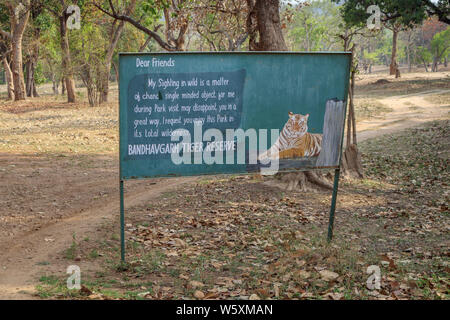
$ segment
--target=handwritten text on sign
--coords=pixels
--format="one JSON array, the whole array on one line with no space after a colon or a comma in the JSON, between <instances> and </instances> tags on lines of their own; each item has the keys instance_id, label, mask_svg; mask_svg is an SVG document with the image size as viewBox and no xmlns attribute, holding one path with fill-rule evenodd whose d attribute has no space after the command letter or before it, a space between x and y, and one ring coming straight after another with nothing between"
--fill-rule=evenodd
<instances>
[{"instance_id":1,"label":"handwritten text on sign","mask_svg":"<svg viewBox=\"0 0 450 320\"><path fill-rule=\"evenodd\" d=\"M161 73L152 73L135 76L130 82L128 89L128 108L127 112L128 136L127 157L169 157L176 144L171 141L171 135L173 131L182 128L192 133L195 122L200 122L205 130L209 128L215 128L224 132L227 129L235 129L240 126L242 109L242 98L245 73L244 69L230 72L178 73L165 74ZM198 146L193 145L189 147L193 153Z\"/></svg>"}]
</instances>

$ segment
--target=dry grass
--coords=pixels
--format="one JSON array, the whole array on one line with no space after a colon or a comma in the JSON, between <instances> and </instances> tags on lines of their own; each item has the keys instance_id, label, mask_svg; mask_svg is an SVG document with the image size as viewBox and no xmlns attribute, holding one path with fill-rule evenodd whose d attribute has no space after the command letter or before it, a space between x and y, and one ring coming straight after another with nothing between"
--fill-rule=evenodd
<instances>
[{"instance_id":1,"label":"dry grass","mask_svg":"<svg viewBox=\"0 0 450 320\"><path fill-rule=\"evenodd\" d=\"M355 115L357 120L359 121L374 118L372 117L377 117L385 113L391 112L393 109L386 106L377 100L369 98L363 98L359 99L355 99Z\"/></svg>"},{"instance_id":2,"label":"dry grass","mask_svg":"<svg viewBox=\"0 0 450 320\"><path fill-rule=\"evenodd\" d=\"M81 98L78 104L67 104L62 96L44 96L20 102L10 102L0 101L0 121L2 125L0 132L0 152L9 153L19 152L25 154L41 153L48 154L111 154L118 151L118 104L113 100L117 98L117 90L113 90L111 99L113 102L92 108Z\"/></svg>"},{"instance_id":3,"label":"dry grass","mask_svg":"<svg viewBox=\"0 0 450 320\"><path fill-rule=\"evenodd\" d=\"M450 92L446 93L429 95L425 97L425 100L435 104L447 106L450 106Z\"/></svg>"}]
</instances>

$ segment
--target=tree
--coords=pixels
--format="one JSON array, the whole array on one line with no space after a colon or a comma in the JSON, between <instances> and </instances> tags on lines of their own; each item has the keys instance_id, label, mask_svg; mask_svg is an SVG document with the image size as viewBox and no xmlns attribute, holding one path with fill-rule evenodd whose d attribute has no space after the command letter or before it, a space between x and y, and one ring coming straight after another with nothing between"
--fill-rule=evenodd
<instances>
[{"instance_id":1,"label":"tree","mask_svg":"<svg viewBox=\"0 0 450 320\"><path fill-rule=\"evenodd\" d=\"M10 100L14 99L13 76L12 73L10 66L10 62L8 60L9 55L10 57L10 52L8 43L7 39L0 36L0 60L5 72L6 84L7 86L8 100Z\"/></svg>"},{"instance_id":2,"label":"tree","mask_svg":"<svg viewBox=\"0 0 450 320\"><path fill-rule=\"evenodd\" d=\"M335 37L335 31L339 28L340 18L338 7L337 5L328 0L315 0L300 6L295 6L293 16L291 20L287 34L287 39L290 40L290 47L295 50L312 51L327 51L340 49L339 41ZM284 11L291 10L289 5Z\"/></svg>"},{"instance_id":3,"label":"tree","mask_svg":"<svg viewBox=\"0 0 450 320\"><path fill-rule=\"evenodd\" d=\"M450 4L448 0L440 0L436 1L430 0L422 0L422 4L425 8L426 12L431 16L436 15L441 22L448 24L450 24Z\"/></svg>"},{"instance_id":4,"label":"tree","mask_svg":"<svg viewBox=\"0 0 450 320\"><path fill-rule=\"evenodd\" d=\"M135 51L139 48L138 43L143 41L143 35L131 26L129 27L134 33L127 32L126 24L124 21L113 19L92 7L85 6L82 11L83 17L83 22L79 30L73 30L70 43L75 73L82 81L87 90L87 95L90 107L106 101L109 89L109 80L115 54L116 48L121 45L124 51ZM124 13L134 11L136 0L124 1L118 1L114 3L119 4ZM115 66L116 76L117 78L117 71Z\"/></svg>"},{"instance_id":5,"label":"tree","mask_svg":"<svg viewBox=\"0 0 450 320\"><path fill-rule=\"evenodd\" d=\"M438 69L438 64L441 59L447 56L450 52L450 28L449 26L446 30L436 34L433 38L431 42L431 51L433 56L433 60L432 71L437 73Z\"/></svg>"},{"instance_id":6,"label":"tree","mask_svg":"<svg viewBox=\"0 0 450 320\"><path fill-rule=\"evenodd\" d=\"M397 23L393 22L395 23L387 23L385 27L392 31L392 47L391 54L390 67L389 65L390 71L390 75L395 75L396 79L400 77L400 74L397 61L397 52L398 44L397 46L399 32L403 30L401 24Z\"/></svg>"},{"instance_id":7,"label":"tree","mask_svg":"<svg viewBox=\"0 0 450 320\"><path fill-rule=\"evenodd\" d=\"M348 107L347 126L346 147L342 156L342 165L343 173L347 176L362 178L363 174L361 158L361 154L357 146L356 123L354 100L355 76L358 69L358 62L356 59L356 44L354 40L356 36L369 37L374 37L380 34L379 30L370 31L366 27L366 21L362 22L361 17L355 16L355 12L348 9L348 4L346 1L340 8L340 13L344 21L339 26L338 33L335 35L342 40L344 51L351 51L350 81L348 93ZM361 8L364 8L363 12L365 13L365 7L358 6L359 12L357 13L362 15ZM337 0L333 2L338 2Z\"/></svg>"},{"instance_id":8,"label":"tree","mask_svg":"<svg viewBox=\"0 0 450 320\"><path fill-rule=\"evenodd\" d=\"M425 47L421 46L417 46L415 52L416 62L424 63L423 64L426 72L428 72L428 65L431 61L432 63L432 55L429 50Z\"/></svg>"},{"instance_id":9,"label":"tree","mask_svg":"<svg viewBox=\"0 0 450 320\"><path fill-rule=\"evenodd\" d=\"M37 97L38 95L36 87L35 70L38 64L40 44L41 31L50 27L51 23L51 18L36 1L31 4L31 20L29 24L28 32L26 35L25 47L26 57L25 61L26 81L26 92L28 97Z\"/></svg>"},{"instance_id":10,"label":"tree","mask_svg":"<svg viewBox=\"0 0 450 320\"><path fill-rule=\"evenodd\" d=\"M249 34L249 49L252 51L288 51L288 48L285 42L281 28L279 8L280 8L280 0L247 0L248 11L249 13L247 19L247 31Z\"/></svg>"},{"instance_id":11,"label":"tree","mask_svg":"<svg viewBox=\"0 0 450 320\"><path fill-rule=\"evenodd\" d=\"M381 55L379 51L379 46L383 41L386 35L382 32L370 32L372 33L360 34L356 35L354 42L358 44L358 50L355 58L359 61L362 68L366 73L372 73L372 66L376 64L384 63L386 54Z\"/></svg>"},{"instance_id":12,"label":"tree","mask_svg":"<svg viewBox=\"0 0 450 320\"><path fill-rule=\"evenodd\" d=\"M11 72L10 64L5 56L1 56L2 63L5 71L5 75L6 81L7 86L8 100L12 100L14 97L13 77L12 70Z\"/></svg>"},{"instance_id":13,"label":"tree","mask_svg":"<svg viewBox=\"0 0 450 320\"><path fill-rule=\"evenodd\" d=\"M417 28L410 28L400 34L400 38L405 44L404 48L404 52L406 56L408 68L408 72L412 72L412 65L414 61L414 43L418 37L419 35L419 29Z\"/></svg>"},{"instance_id":14,"label":"tree","mask_svg":"<svg viewBox=\"0 0 450 320\"><path fill-rule=\"evenodd\" d=\"M108 102L109 84L109 75L110 75L112 59L120 37L124 28L125 22L124 20L118 20L114 18L111 24L108 29L109 35L109 41L106 50L104 59L101 62L102 65L101 76L99 80L99 89L100 93L99 98L99 103ZM120 1L122 6L125 7L123 13L118 13L125 15L130 15L134 10L136 4L136 0L130 0L127 4L126 1Z\"/></svg>"},{"instance_id":15,"label":"tree","mask_svg":"<svg viewBox=\"0 0 450 320\"><path fill-rule=\"evenodd\" d=\"M11 67L14 89L14 98L16 101L21 100L25 100L26 96L23 68L22 45L23 36L30 14L30 0L7 0L6 5L9 10L10 25L11 32L0 29L0 33L5 37L9 39L11 43L11 54L12 56Z\"/></svg>"},{"instance_id":16,"label":"tree","mask_svg":"<svg viewBox=\"0 0 450 320\"><path fill-rule=\"evenodd\" d=\"M235 51L240 49L249 36L246 27L246 20L248 13L247 6L245 1L226 0L214 2L206 0L197 0L195 6L192 7L191 15L192 19L191 25L200 37L192 36L194 44L201 52L205 45L211 51Z\"/></svg>"},{"instance_id":17,"label":"tree","mask_svg":"<svg viewBox=\"0 0 450 320\"><path fill-rule=\"evenodd\" d=\"M76 12L68 12L69 3L65 0L40 0L39 5L44 7L47 10L52 13L59 26L59 30L60 44L62 56L63 91L64 91L64 86L67 91L67 101L70 103L75 103L76 101L75 88L74 73L73 69L69 43L67 22L70 16ZM85 1L78 1L77 4L81 4Z\"/></svg>"},{"instance_id":18,"label":"tree","mask_svg":"<svg viewBox=\"0 0 450 320\"><path fill-rule=\"evenodd\" d=\"M375 52L369 52L366 50L364 51L363 52L363 56L365 68L366 73L368 73L370 74L372 69L370 68L378 61L377 57L377 53Z\"/></svg>"},{"instance_id":19,"label":"tree","mask_svg":"<svg viewBox=\"0 0 450 320\"><path fill-rule=\"evenodd\" d=\"M445 23L441 22L435 17L431 17L426 19L420 28L417 28L417 35L415 38L415 48L414 52L416 56L415 60L418 62L423 63L425 68L426 72L428 72L428 64L433 62L433 51L439 55L439 51L433 50L432 46L432 42L435 35L447 29L449 27ZM434 70L433 66L431 70ZM444 57L445 60L445 54Z\"/></svg>"},{"instance_id":20,"label":"tree","mask_svg":"<svg viewBox=\"0 0 450 320\"><path fill-rule=\"evenodd\" d=\"M95 17L92 17L85 15L81 29L76 31L72 37L73 43L76 44L72 54L75 67L74 70L81 80L86 88L89 105L93 107L97 105L100 100L97 94L102 94L101 90L103 73L104 72L102 62L105 58L105 53L103 49L108 39L102 35L101 29L95 25Z\"/></svg>"},{"instance_id":21,"label":"tree","mask_svg":"<svg viewBox=\"0 0 450 320\"><path fill-rule=\"evenodd\" d=\"M59 94L59 85L61 81L62 77L62 71L61 67L62 63L60 43L58 39L59 33L59 27L53 23L48 26L41 36L40 42L41 44L40 54L41 60L44 66L44 75L52 82L53 94Z\"/></svg>"},{"instance_id":22,"label":"tree","mask_svg":"<svg viewBox=\"0 0 450 320\"><path fill-rule=\"evenodd\" d=\"M0 4L0 60L2 65L4 69L8 96L8 100L14 99L13 77L10 65L11 48L10 41L11 40L10 35L9 28L10 26L9 21L9 17L7 14L8 9L4 4Z\"/></svg>"},{"instance_id":23,"label":"tree","mask_svg":"<svg viewBox=\"0 0 450 320\"><path fill-rule=\"evenodd\" d=\"M167 51L185 51L185 40L189 25L189 12L188 8L191 1L187 0L172 1L156 0L150 0L141 2L137 9L128 14L117 10L117 6L112 1L108 1L108 6L102 4L94 0L94 5L105 14L117 20L127 22L146 34L157 42L161 48ZM158 32L161 26L148 26L148 19L143 19L146 15L153 18L160 18L164 17L165 28L164 32L165 40ZM135 18L132 13L141 15Z\"/></svg>"},{"instance_id":24,"label":"tree","mask_svg":"<svg viewBox=\"0 0 450 320\"><path fill-rule=\"evenodd\" d=\"M399 31L412 27L421 23L426 17L427 12L425 3L421 0L346 0L342 6L342 15L346 24L350 26L365 26L370 15L366 10L371 5L377 5L382 13L381 22L389 29L393 32L391 57L390 66L390 74L399 77L399 73L397 61L397 42Z\"/></svg>"}]
</instances>

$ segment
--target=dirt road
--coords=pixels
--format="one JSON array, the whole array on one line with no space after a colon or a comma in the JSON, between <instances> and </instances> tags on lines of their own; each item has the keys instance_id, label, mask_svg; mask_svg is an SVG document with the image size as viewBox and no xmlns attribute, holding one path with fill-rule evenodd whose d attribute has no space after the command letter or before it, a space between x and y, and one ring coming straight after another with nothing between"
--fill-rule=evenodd
<instances>
[{"instance_id":1,"label":"dirt road","mask_svg":"<svg viewBox=\"0 0 450 320\"><path fill-rule=\"evenodd\" d=\"M61 254L64 250L70 247L74 234L80 239L88 237L95 239L95 232L102 223L114 219L119 213L119 198L117 192L113 192L107 197L103 198L103 204L94 206L53 223L42 226L38 230L30 232L11 241L4 242L1 249L0 292L0 299L30 299L34 290L37 275L43 272L50 273L59 273L67 267L67 261L63 261ZM132 186L126 191L125 204L129 207L147 202L167 191L183 184L193 181L197 178L177 178L165 180L159 180L155 185L147 182L131 182ZM82 262L77 263L82 270L95 269L95 264ZM102 181L102 186L118 183L112 181Z\"/></svg>"},{"instance_id":2,"label":"dirt road","mask_svg":"<svg viewBox=\"0 0 450 320\"><path fill-rule=\"evenodd\" d=\"M3 227L0 236L0 299L32 299L38 275L44 273L64 274L69 262L63 258L62 252L70 247L74 237L96 239L96 230L105 222L117 217L119 210L119 204L117 180L117 161L107 156L88 161L78 158L37 157L20 155L4 154L0 156L0 178L8 182L3 192L11 197L2 200L2 207L16 213L6 216L1 216ZM449 117L448 108L425 100L426 96L438 91L428 91L419 94L382 98L381 102L394 110L390 113L358 123L358 136L360 141L420 124L427 121ZM144 203L179 185L195 181L195 178L156 179L156 183L147 181L135 181L127 183L125 206L132 206ZM84 270L94 270L99 267L92 262L80 261L76 263ZM450 90L440 90L439 93L450 92Z\"/></svg>"},{"instance_id":3,"label":"dirt road","mask_svg":"<svg viewBox=\"0 0 450 320\"><path fill-rule=\"evenodd\" d=\"M363 141L367 139L382 135L391 133L419 125L425 122L429 121L449 118L449 105L439 105L429 102L426 97L432 95L449 93L450 90L432 90L424 92L406 95L389 97L378 100L387 107L391 108L392 112L368 120L364 120L358 123L357 132L358 141Z\"/></svg>"}]
</instances>

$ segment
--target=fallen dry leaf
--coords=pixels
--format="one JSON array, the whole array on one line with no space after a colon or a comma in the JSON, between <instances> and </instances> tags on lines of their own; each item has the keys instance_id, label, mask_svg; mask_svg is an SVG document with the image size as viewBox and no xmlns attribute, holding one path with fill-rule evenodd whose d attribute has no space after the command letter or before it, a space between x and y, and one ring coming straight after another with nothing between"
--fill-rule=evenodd
<instances>
[{"instance_id":1,"label":"fallen dry leaf","mask_svg":"<svg viewBox=\"0 0 450 320\"><path fill-rule=\"evenodd\" d=\"M344 295L341 293L328 293L323 297L325 297L332 300L340 300L342 299Z\"/></svg>"},{"instance_id":2,"label":"fallen dry leaf","mask_svg":"<svg viewBox=\"0 0 450 320\"><path fill-rule=\"evenodd\" d=\"M260 300L260 297L256 294L252 294L251 296L250 294L249 300Z\"/></svg>"},{"instance_id":3,"label":"fallen dry leaf","mask_svg":"<svg viewBox=\"0 0 450 320\"><path fill-rule=\"evenodd\" d=\"M339 276L340 275L336 273L328 270L323 270L318 273L320 274L322 279L326 281L331 281L336 280Z\"/></svg>"},{"instance_id":4,"label":"fallen dry leaf","mask_svg":"<svg viewBox=\"0 0 450 320\"><path fill-rule=\"evenodd\" d=\"M202 299L206 296L205 295L202 291L198 290L197 289L194 293L194 297L198 299Z\"/></svg>"},{"instance_id":5,"label":"fallen dry leaf","mask_svg":"<svg viewBox=\"0 0 450 320\"><path fill-rule=\"evenodd\" d=\"M201 288L205 285L201 282L197 281L193 280L194 281L190 281L189 284L194 288Z\"/></svg>"},{"instance_id":6,"label":"fallen dry leaf","mask_svg":"<svg viewBox=\"0 0 450 320\"><path fill-rule=\"evenodd\" d=\"M297 272L296 275L298 277L301 279L306 279L310 278L311 274L310 272L303 270L301 270Z\"/></svg>"}]
</instances>

